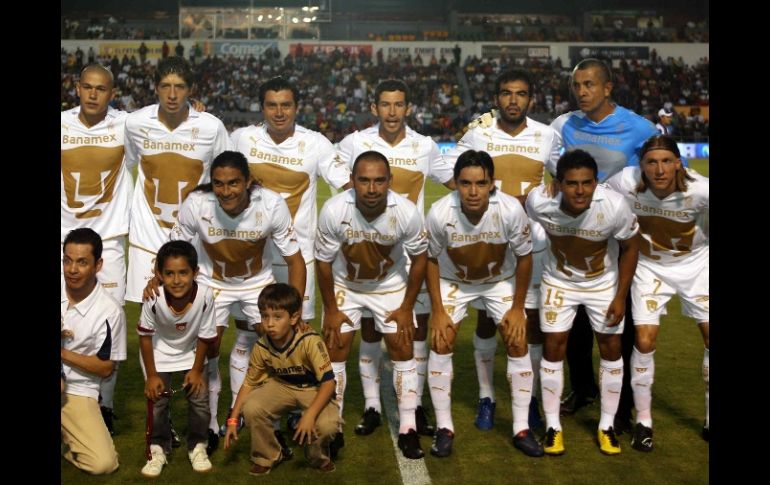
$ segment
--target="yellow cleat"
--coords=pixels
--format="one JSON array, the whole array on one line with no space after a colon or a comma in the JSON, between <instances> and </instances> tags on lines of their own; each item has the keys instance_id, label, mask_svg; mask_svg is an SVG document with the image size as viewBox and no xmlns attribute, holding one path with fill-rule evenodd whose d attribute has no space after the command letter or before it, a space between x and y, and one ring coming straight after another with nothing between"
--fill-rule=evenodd
<instances>
[{"instance_id":1,"label":"yellow cleat","mask_svg":"<svg viewBox=\"0 0 770 485\"><path fill-rule=\"evenodd\" d=\"M603 430L599 429L597 432L597 437L601 452L608 455L616 455L622 453L613 427L612 426L607 430Z\"/></svg>"},{"instance_id":2,"label":"yellow cleat","mask_svg":"<svg viewBox=\"0 0 770 485\"><path fill-rule=\"evenodd\" d=\"M565 450L563 440L563 434L561 430L557 431L550 427L549 427L546 433L545 439L543 443L543 450L546 454L555 456L564 454Z\"/></svg>"}]
</instances>

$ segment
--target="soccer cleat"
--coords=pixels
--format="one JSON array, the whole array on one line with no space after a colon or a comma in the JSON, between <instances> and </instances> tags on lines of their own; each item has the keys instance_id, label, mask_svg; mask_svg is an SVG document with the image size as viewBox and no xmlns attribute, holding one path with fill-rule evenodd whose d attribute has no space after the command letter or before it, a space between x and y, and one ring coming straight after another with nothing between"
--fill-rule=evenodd
<instances>
[{"instance_id":1,"label":"soccer cleat","mask_svg":"<svg viewBox=\"0 0 770 485\"><path fill-rule=\"evenodd\" d=\"M707 442L709 442L709 428L704 421L704 425L702 429L702 438Z\"/></svg>"},{"instance_id":2,"label":"soccer cleat","mask_svg":"<svg viewBox=\"0 0 770 485\"><path fill-rule=\"evenodd\" d=\"M489 430L493 429L494 423L494 418L496 403L492 402L491 398L487 397L479 400L475 422L476 427L481 430Z\"/></svg>"},{"instance_id":3,"label":"soccer cleat","mask_svg":"<svg viewBox=\"0 0 770 485\"><path fill-rule=\"evenodd\" d=\"M640 423L636 423L631 440L631 444L633 448L639 451L648 452L652 451L653 447L653 439L652 441L653 432L651 428L647 427Z\"/></svg>"},{"instance_id":4,"label":"soccer cleat","mask_svg":"<svg viewBox=\"0 0 770 485\"><path fill-rule=\"evenodd\" d=\"M210 429L208 429L208 440L206 448L207 455L210 456L218 449L219 442L219 438L218 434Z\"/></svg>"},{"instance_id":5,"label":"soccer cleat","mask_svg":"<svg viewBox=\"0 0 770 485\"><path fill-rule=\"evenodd\" d=\"M621 416L620 414L616 414L614 420L613 425L616 435L621 435L625 432L633 432L635 428L632 420L630 416Z\"/></svg>"},{"instance_id":6,"label":"soccer cleat","mask_svg":"<svg viewBox=\"0 0 770 485\"><path fill-rule=\"evenodd\" d=\"M253 476L261 476L269 474L271 470L271 467L266 467L253 463L251 467L250 466L249 474Z\"/></svg>"},{"instance_id":7,"label":"soccer cleat","mask_svg":"<svg viewBox=\"0 0 770 485\"><path fill-rule=\"evenodd\" d=\"M330 458L335 461L339 451L339 450L345 446L344 436L342 432L338 431L332 440L329 445Z\"/></svg>"},{"instance_id":8,"label":"soccer cleat","mask_svg":"<svg viewBox=\"0 0 770 485\"><path fill-rule=\"evenodd\" d=\"M593 397L580 394L573 390L562 400L560 410L560 415L571 415L581 408L595 402L596 396Z\"/></svg>"},{"instance_id":9,"label":"soccer cleat","mask_svg":"<svg viewBox=\"0 0 770 485\"><path fill-rule=\"evenodd\" d=\"M416 430L418 434L426 436L433 436L435 432L435 427L429 424L427 412L423 406L417 406L415 411L416 423Z\"/></svg>"},{"instance_id":10,"label":"soccer cleat","mask_svg":"<svg viewBox=\"0 0 770 485\"><path fill-rule=\"evenodd\" d=\"M446 428L440 428L435 432L433 443L430 449L431 454L437 457L447 457L451 455L454 436L453 432Z\"/></svg>"},{"instance_id":11,"label":"soccer cleat","mask_svg":"<svg viewBox=\"0 0 770 485\"><path fill-rule=\"evenodd\" d=\"M160 475L164 465L168 463L164 452L161 446L155 444L151 444L150 449L152 458L149 460L141 470L141 474L146 477L154 478Z\"/></svg>"},{"instance_id":12,"label":"soccer cleat","mask_svg":"<svg viewBox=\"0 0 770 485\"><path fill-rule=\"evenodd\" d=\"M515 435L514 434L513 441L514 447L522 451L526 455L532 457L541 457L545 454L542 445L538 443L533 434L529 429L521 431Z\"/></svg>"},{"instance_id":13,"label":"soccer cleat","mask_svg":"<svg viewBox=\"0 0 770 485\"><path fill-rule=\"evenodd\" d=\"M283 434L280 430L275 430L274 434L281 448L282 458L283 456L283 461L287 461L292 459L294 454L293 450L291 448L285 438Z\"/></svg>"},{"instance_id":14,"label":"soccer cleat","mask_svg":"<svg viewBox=\"0 0 770 485\"><path fill-rule=\"evenodd\" d=\"M100 410L104 421L107 428L111 436L115 434L114 425L114 420L117 419L112 409L104 406L100 406Z\"/></svg>"},{"instance_id":15,"label":"soccer cleat","mask_svg":"<svg viewBox=\"0 0 770 485\"><path fill-rule=\"evenodd\" d=\"M536 397L532 396L529 405L528 423L530 430L540 429L544 428L545 425L540 415L539 409L539 405L538 401Z\"/></svg>"},{"instance_id":16,"label":"soccer cleat","mask_svg":"<svg viewBox=\"0 0 770 485\"><path fill-rule=\"evenodd\" d=\"M171 437L171 442L172 448L177 448L181 446L181 440L177 432L173 426L173 424L170 419L169 422Z\"/></svg>"},{"instance_id":17,"label":"soccer cleat","mask_svg":"<svg viewBox=\"0 0 770 485\"><path fill-rule=\"evenodd\" d=\"M563 440L563 431L548 427L543 445L543 450L545 454L557 456L564 454L565 450Z\"/></svg>"},{"instance_id":18,"label":"soccer cleat","mask_svg":"<svg viewBox=\"0 0 770 485\"><path fill-rule=\"evenodd\" d=\"M424 457L424 453L420 446L419 437L415 429L410 429L407 433L398 435L398 446L404 456L405 457L411 459L419 459Z\"/></svg>"},{"instance_id":19,"label":"soccer cleat","mask_svg":"<svg viewBox=\"0 0 770 485\"><path fill-rule=\"evenodd\" d=\"M188 452L188 456L192 465L193 470L197 472L206 472L211 471L212 465L206 452L206 443L197 443L193 450Z\"/></svg>"},{"instance_id":20,"label":"soccer cleat","mask_svg":"<svg viewBox=\"0 0 770 485\"><path fill-rule=\"evenodd\" d=\"M359 424L355 427L354 432L359 435L370 435L381 423L381 414L372 407L366 409Z\"/></svg>"},{"instance_id":21,"label":"soccer cleat","mask_svg":"<svg viewBox=\"0 0 770 485\"><path fill-rule=\"evenodd\" d=\"M613 427L611 427L607 430L603 430L599 429L597 432L597 439L602 453L609 455L615 455L620 454L621 450Z\"/></svg>"}]
</instances>

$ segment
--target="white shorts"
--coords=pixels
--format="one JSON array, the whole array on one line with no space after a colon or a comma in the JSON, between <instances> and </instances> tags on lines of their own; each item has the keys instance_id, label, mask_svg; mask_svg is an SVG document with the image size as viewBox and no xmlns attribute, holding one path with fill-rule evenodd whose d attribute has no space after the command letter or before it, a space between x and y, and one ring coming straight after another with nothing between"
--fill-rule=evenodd
<instances>
[{"instance_id":1,"label":"white shorts","mask_svg":"<svg viewBox=\"0 0 770 485\"><path fill-rule=\"evenodd\" d=\"M360 330L361 326L361 319L365 310L368 310L374 321L376 331L385 334L397 332L397 325L395 321L385 322L390 313L399 308L404 299L406 287L390 292L382 292L362 293L335 284L334 289L338 307L354 324L342 323L341 332L345 333ZM416 317L413 311L413 321L416 328Z\"/></svg>"},{"instance_id":2,"label":"white shorts","mask_svg":"<svg viewBox=\"0 0 770 485\"><path fill-rule=\"evenodd\" d=\"M606 313L616 293L616 286L600 290L576 290L552 285L542 280L540 296L540 330L545 333L566 332L572 328L578 305L584 305L590 320L592 329L597 333L622 335L624 324L623 319L617 326L611 327L606 326Z\"/></svg>"},{"instance_id":3,"label":"white shorts","mask_svg":"<svg viewBox=\"0 0 770 485\"><path fill-rule=\"evenodd\" d=\"M664 269L651 265L638 264L631 289L632 301L632 309L635 325L658 325L660 321L660 316L665 313L666 304L674 294L679 294L683 315L694 318L697 323L709 321L709 259L707 253L705 257L681 266L668 267Z\"/></svg>"},{"instance_id":4,"label":"white shorts","mask_svg":"<svg viewBox=\"0 0 770 485\"><path fill-rule=\"evenodd\" d=\"M531 279L528 288L525 300L525 309L539 309L539 304L540 290L545 254L545 250L540 251L532 254L533 263ZM479 310L484 310L483 302L479 299L476 299L469 305L473 308Z\"/></svg>"},{"instance_id":5,"label":"white shorts","mask_svg":"<svg viewBox=\"0 0 770 485\"><path fill-rule=\"evenodd\" d=\"M310 321L314 319L315 315L315 304L316 300L315 291L315 267L314 260L306 264L306 284L301 318L306 321ZM273 263L273 274L276 281L288 284L288 266L284 264L277 264Z\"/></svg>"},{"instance_id":6,"label":"white shorts","mask_svg":"<svg viewBox=\"0 0 770 485\"><path fill-rule=\"evenodd\" d=\"M97 274L97 279L105 290L120 304L123 304L126 292L126 287L125 236L119 236L109 239L103 240L103 247L102 256L103 262L102 267ZM63 243L61 247L63 255ZM63 265L61 269L63 275Z\"/></svg>"},{"instance_id":7,"label":"white shorts","mask_svg":"<svg viewBox=\"0 0 770 485\"><path fill-rule=\"evenodd\" d=\"M244 320L248 323L249 327L254 327L261 322L261 318L258 306L258 299L263 288L275 282L271 281L257 288L252 288L244 290L227 290L212 288L214 294L215 314L216 326L228 328L228 321L231 314L235 320Z\"/></svg>"},{"instance_id":8,"label":"white shorts","mask_svg":"<svg viewBox=\"0 0 770 485\"><path fill-rule=\"evenodd\" d=\"M431 312L431 307L430 296L424 282L416 298L413 311L417 315L429 315ZM372 313L368 309L364 309L362 314L363 318L372 318Z\"/></svg>"},{"instance_id":9,"label":"white shorts","mask_svg":"<svg viewBox=\"0 0 770 485\"><path fill-rule=\"evenodd\" d=\"M129 256L125 300L140 303L142 302L142 294L149 280L155 277L155 261L156 253L131 244L129 242L128 252Z\"/></svg>"},{"instance_id":10,"label":"white shorts","mask_svg":"<svg viewBox=\"0 0 770 485\"><path fill-rule=\"evenodd\" d=\"M514 285L512 280L506 280L494 283L480 284L468 284L444 279L440 279L440 289L442 297L442 304L445 310L455 324L459 323L467 314L467 307L469 303L475 308L485 310L490 318L498 325L506 312L510 309L513 303Z\"/></svg>"}]
</instances>

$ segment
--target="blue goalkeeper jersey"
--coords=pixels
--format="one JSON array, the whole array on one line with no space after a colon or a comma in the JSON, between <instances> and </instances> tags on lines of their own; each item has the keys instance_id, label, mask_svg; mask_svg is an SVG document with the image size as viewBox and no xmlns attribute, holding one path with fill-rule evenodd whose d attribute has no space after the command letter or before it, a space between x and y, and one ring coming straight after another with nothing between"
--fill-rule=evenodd
<instances>
[{"instance_id":1,"label":"blue goalkeeper jersey","mask_svg":"<svg viewBox=\"0 0 770 485\"><path fill-rule=\"evenodd\" d=\"M598 178L601 183L627 166L638 166L639 150L647 139L658 133L654 125L648 120L625 108L616 105L614 112L597 123L593 122L581 111L575 111L562 115L551 123L551 127L555 129L564 151L580 149L592 154L598 165ZM547 168L552 174L556 174L556 163L558 159L551 159Z\"/></svg>"}]
</instances>

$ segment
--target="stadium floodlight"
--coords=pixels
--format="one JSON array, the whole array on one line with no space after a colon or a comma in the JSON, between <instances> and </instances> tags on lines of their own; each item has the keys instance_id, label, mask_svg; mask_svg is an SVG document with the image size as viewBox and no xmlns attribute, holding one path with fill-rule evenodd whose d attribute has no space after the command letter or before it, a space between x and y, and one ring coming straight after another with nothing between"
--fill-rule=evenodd
<instances>
[{"instance_id":1,"label":"stadium floodlight","mask_svg":"<svg viewBox=\"0 0 770 485\"><path fill-rule=\"evenodd\" d=\"M257 19L260 23L263 19L264 18L262 14L260 14L257 18Z\"/></svg>"},{"instance_id":2,"label":"stadium floodlight","mask_svg":"<svg viewBox=\"0 0 770 485\"><path fill-rule=\"evenodd\" d=\"M297 23L299 22L299 19L296 17L292 17L291 21L296 24Z\"/></svg>"}]
</instances>

